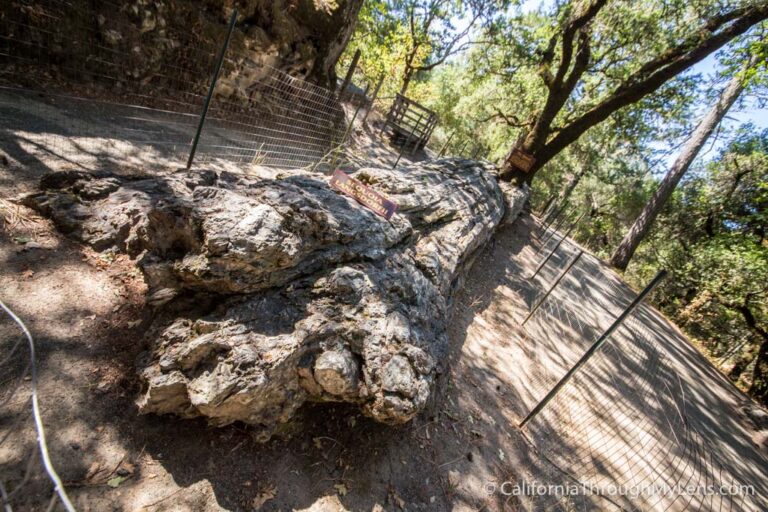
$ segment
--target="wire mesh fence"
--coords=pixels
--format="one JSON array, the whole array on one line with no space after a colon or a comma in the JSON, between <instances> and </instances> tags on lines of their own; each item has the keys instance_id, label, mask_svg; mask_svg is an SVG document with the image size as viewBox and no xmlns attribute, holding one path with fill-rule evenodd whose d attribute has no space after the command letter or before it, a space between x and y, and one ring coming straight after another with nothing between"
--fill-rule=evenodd
<instances>
[{"instance_id":1,"label":"wire mesh fence","mask_svg":"<svg viewBox=\"0 0 768 512\"><path fill-rule=\"evenodd\" d=\"M605 272L597 259L585 253L563 277L562 273L582 249L570 240L565 240L532 282L527 299L530 307L539 306L525 324L527 352L520 359L520 377L527 392L522 395L525 413L535 413L522 428L537 451L559 469L579 492L604 496L607 504L625 510L760 510L765 504L759 483L748 478L745 464L734 458L733 447L702 402L699 390L691 388L691 371L680 367L679 340L660 314L641 303L595 353L562 386L550 401L541 401L556 386L614 320L626 310L635 294L617 277ZM536 264L548 257L563 234L558 232L548 240L542 233ZM538 404L546 404L535 414Z\"/></svg>"},{"instance_id":2,"label":"wire mesh fence","mask_svg":"<svg viewBox=\"0 0 768 512\"><path fill-rule=\"evenodd\" d=\"M199 25L196 21L184 30L164 25L164 17L176 15L174 3L154 2L118 3L79 0L13 1L0 5L0 142L19 161L57 168L63 166L139 166L153 168L177 167L186 161L219 51L227 36L223 24ZM241 36L235 35L224 60L198 150L198 164L255 164L274 167L300 167L315 164L338 145L346 126L344 113L334 93L250 58Z\"/></svg>"}]
</instances>

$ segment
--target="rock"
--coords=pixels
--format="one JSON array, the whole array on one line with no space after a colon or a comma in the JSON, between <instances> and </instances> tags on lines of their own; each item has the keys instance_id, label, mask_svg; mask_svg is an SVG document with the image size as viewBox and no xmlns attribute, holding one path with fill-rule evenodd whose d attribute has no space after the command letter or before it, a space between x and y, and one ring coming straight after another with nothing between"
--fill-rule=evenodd
<instances>
[{"instance_id":1,"label":"rock","mask_svg":"<svg viewBox=\"0 0 768 512\"><path fill-rule=\"evenodd\" d=\"M235 2L228 0L206 0L202 2L169 2L161 0L128 0L118 5L101 2L78 2L58 6L55 19L37 14L35 9L21 9L13 2L0 2L0 19L15 21L0 25L0 33L11 54L25 55L30 41L35 41L39 57L57 61L64 60L73 68L85 67L93 58L93 48L107 46L111 51L101 58L110 59L105 65L125 71L128 87L146 90L145 80L151 80L154 91L168 86L168 81L173 80L172 93L199 93L207 89L212 59L225 39L233 6L238 9L238 21L228 47L227 59L219 79L227 96L240 96L254 82L247 80L252 71L244 63L253 62L262 67L266 65L294 76L303 78L331 89L336 83L336 65L354 31L363 0L250 0ZM184 69L184 76L168 73L158 76L163 69ZM72 39L80 43L61 46L61 42ZM190 47L199 50L200 55L190 55ZM93 20L94 28L83 20ZM49 66L48 72L55 73L56 69Z\"/></svg>"},{"instance_id":2,"label":"rock","mask_svg":"<svg viewBox=\"0 0 768 512\"><path fill-rule=\"evenodd\" d=\"M329 350L325 351L315 360L314 369L314 377L324 391L335 396L342 396L353 394L357 391L358 383L358 375L360 371L357 363L351 351L347 349Z\"/></svg>"},{"instance_id":3,"label":"rock","mask_svg":"<svg viewBox=\"0 0 768 512\"><path fill-rule=\"evenodd\" d=\"M408 397L412 397L416 395L416 375L407 358L399 355L395 355L383 366L381 377L381 386L384 391L398 393Z\"/></svg>"},{"instance_id":4,"label":"rock","mask_svg":"<svg viewBox=\"0 0 768 512\"><path fill-rule=\"evenodd\" d=\"M768 430L763 430L752 433L751 438L756 447L768 451Z\"/></svg>"},{"instance_id":5,"label":"rock","mask_svg":"<svg viewBox=\"0 0 768 512\"><path fill-rule=\"evenodd\" d=\"M524 183L521 187L504 182L499 183L506 204L509 206L506 210L503 218L501 224L505 225L513 223L519 216L522 212L530 196L531 192L529 185Z\"/></svg>"},{"instance_id":6,"label":"rock","mask_svg":"<svg viewBox=\"0 0 768 512\"><path fill-rule=\"evenodd\" d=\"M121 33L116 30L111 29L104 31L103 36L108 45L116 46L123 38Z\"/></svg>"},{"instance_id":7,"label":"rock","mask_svg":"<svg viewBox=\"0 0 768 512\"><path fill-rule=\"evenodd\" d=\"M123 252L135 257L148 284L150 303L165 311L147 331L152 348L138 363L143 389L137 403L141 412L206 418L216 426L238 421L261 427L265 439L289 420L305 401L342 401L357 404L365 415L390 425L406 422L426 406L437 375L444 370L447 350L446 322L449 317L451 298L463 271L496 230L507 210L519 212L528 192L505 194L516 202L508 206L490 167L468 160L449 159L412 166L407 170L363 169L355 176L399 203L399 211L389 222L330 188L324 175L295 170L279 181L224 174L196 173L147 178L60 173L43 177L43 191L26 197L24 203L51 217L62 230L97 248ZM198 310L171 316L193 294Z\"/></svg>"},{"instance_id":8,"label":"rock","mask_svg":"<svg viewBox=\"0 0 768 512\"><path fill-rule=\"evenodd\" d=\"M755 403L749 403L742 406L741 409L742 414L750 421L756 430L768 430L768 412Z\"/></svg>"}]
</instances>

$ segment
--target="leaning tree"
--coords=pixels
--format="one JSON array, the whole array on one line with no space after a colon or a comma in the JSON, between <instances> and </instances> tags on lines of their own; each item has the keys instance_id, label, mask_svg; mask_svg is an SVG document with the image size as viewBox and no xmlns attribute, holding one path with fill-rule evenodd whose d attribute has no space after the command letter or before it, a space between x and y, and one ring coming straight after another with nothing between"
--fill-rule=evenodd
<instances>
[{"instance_id":1,"label":"leaning tree","mask_svg":"<svg viewBox=\"0 0 768 512\"><path fill-rule=\"evenodd\" d=\"M749 72L756 64L756 56L753 56L744 66L742 70L733 75L715 103L707 113L684 144L680 152L664 178L614 252L610 260L610 264L620 270L626 270L631 258L671 196L680 181L709 138L745 89L749 80Z\"/></svg>"}]
</instances>

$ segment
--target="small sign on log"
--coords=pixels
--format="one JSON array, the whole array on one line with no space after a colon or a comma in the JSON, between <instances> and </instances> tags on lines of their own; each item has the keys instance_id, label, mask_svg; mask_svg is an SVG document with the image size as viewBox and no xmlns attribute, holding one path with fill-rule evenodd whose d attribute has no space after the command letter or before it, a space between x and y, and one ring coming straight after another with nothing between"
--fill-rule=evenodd
<instances>
[{"instance_id":1,"label":"small sign on log","mask_svg":"<svg viewBox=\"0 0 768 512\"><path fill-rule=\"evenodd\" d=\"M527 173L531 170L536 160L533 156L517 148L514 148L507 158L507 164L520 170Z\"/></svg>"},{"instance_id":2,"label":"small sign on log","mask_svg":"<svg viewBox=\"0 0 768 512\"><path fill-rule=\"evenodd\" d=\"M381 194L359 181L349 176L339 169L335 170L330 182L331 187L353 198L374 212L388 220L392 217L396 210L398 205Z\"/></svg>"}]
</instances>

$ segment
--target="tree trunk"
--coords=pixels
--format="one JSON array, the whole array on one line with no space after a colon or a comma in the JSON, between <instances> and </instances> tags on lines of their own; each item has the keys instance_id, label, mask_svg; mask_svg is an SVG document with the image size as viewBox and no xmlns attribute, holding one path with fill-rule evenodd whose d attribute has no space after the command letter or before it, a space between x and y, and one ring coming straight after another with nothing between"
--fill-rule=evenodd
<instances>
[{"instance_id":1,"label":"tree trunk","mask_svg":"<svg viewBox=\"0 0 768 512\"><path fill-rule=\"evenodd\" d=\"M583 176L586 172L586 166L579 171L571 176L565 187L559 195L555 204L560 205L565 205L568 200Z\"/></svg>"},{"instance_id":2,"label":"tree trunk","mask_svg":"<svg viewBox=\"0 0 768 512\"><path fill-rule=\"evenodd\" d=\"M363 0L347 0L343 2L337 2L337 7L331 16L324 17L312 14L302 21L308 26L312 27L313 20L321 19L327 24L321 28L309 28L317 39L318 56L308 76L312 80L331 89L335 89L337 78L335 68L342 54L346 48L355 30L359 14L363 4ZM316 33L323 33L323 38L317 38Z\"/></svg>"},{"instance_id":3,"label":"tree trunk","mask_svg":"<svg viewBox=\"0 0 768 512\"><path fill-rule=\"evenodd\" d=\"M752 383L749 392L754 398L764 405L768 405L768 339L764 338L757 355L753 372Z\"/></svg>"},{"instance_id":4,"label":"tree trunk","mask_svg":"<svg viewBox=\"0 0 768 512\"><path fill-rule=\"evenodd\" d=\"M415 48L414 51L409 54L406 60L405 65L403 80L400 92L401 95L405 96L414 72L413 64L415 57Z\"/></svg>"},{"instance_id":5,"label":"tree trunk","mask_svg":"<svg viewBox=\"0 0 768 512\"><path fill-rule=\"evenodd\" d=\"M404 75L402 86L400 92L401 95L405 96L411 80L413 72L413 69L409 67L406 67L406 71Z\"/></svg>"},{"instance_id":6,"label":"tree trunk","mask_svg":"<svg viewBox=\"0 0 768 512\"><path fill-rule=\"evenodd\" d=\"M759 324L752 311L749 306L750 297L748 295L745 299L744 304L731 307L740 313L743 317L749 329L753 332L762 340L754 360L755 362L749 393L756 399L764 404L768 401L768 331ZM752 361L748 361L746 366Z\"/></svg>"},{"instance_id":7,"label":"tree trunk","mask_svg":"<svg viewBox=\"0 0 768 512\"><path fill-rule=\"evenodd\" d=\"M737 73L730 81L717 102L696 128L660 185L611 257L610 264L620 270L625 270L638 246L645 236L656 218L667 202L680 180L692 163L709 137L744 89L745 83L742 73Z\"/></svg>"},{"instance_id":8,"label":"tree trunk","mask_svg":"<svg viewBox=\"0 0 768 512\"><path fill-rule=\"evenodd\" d=\"M536 173L565 148L579 139L584 132L607 119L615 112L642 99L657 90L666 82L695 65L756 25L768 18L768 4L763 3L744 8L738 8L705 21L689 38L647 62L634 74L617 87L599 103L562 128L554 131L553 122L582 81L582 76L590 67L590 39L588 24L606 2L596 1L580 15L570 21L562 28L561 35L553 37L540 63L543 79L548 89L547 99L542 109L533 119L531 131L514 144L501 167L500 178L515 183L530 183ZM555 49L560 38L560 60L554 74L549 71L554 63ZM522 170L520 162L526 162Z\"/></svg>"},{"instance_id":9,"label":"tree trunk","mask_svg":"<svg viewBox=\"0 0 768 512\"><path fill-rule=\"evenodd\" d=\"M262 440L283 427L305 401L352 403L376 421L395 425L410 420L426 406L438 375L446 372L448 309L458 282L501 223L514 221L529 197L517 187L503 187L492 177L493 167L458 159L443 159L439 163L415 164L402 173L372 167L356 173L405 208L388 223L364 206L329 187L325 175L299 169L280 180L240 175L236 177L205 171L161 177L97 175L80 171L54 172L41 178L41 191L25 198L25 203L50 216L65 232L99 250L111 249L135 256L148 284L148 303L170 314L159 313L145 340L153 347L139 359L139 376L143 385L138 404L141 413L174 414L184 417L206 417L211 425L226 425L237 421L252 425ZM445 199L438 212L434 207L434 197Z\"/></svg>"}]
</instances>

